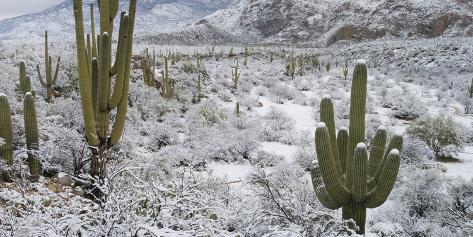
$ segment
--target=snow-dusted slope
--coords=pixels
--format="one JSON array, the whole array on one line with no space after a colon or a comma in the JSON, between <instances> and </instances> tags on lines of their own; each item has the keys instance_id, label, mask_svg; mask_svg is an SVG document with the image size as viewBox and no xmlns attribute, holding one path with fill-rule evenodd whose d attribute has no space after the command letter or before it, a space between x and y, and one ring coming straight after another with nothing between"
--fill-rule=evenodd
<instances>
[{"instance_id":1,"label":"snow-dusted slope","mask_svg":"<svg viewBox=\"0 0 473 237\"><path fill-rule=\"evenodd\" d=\"M219 10L227 6L235 0L139 0L137 7L136 32L164 32L175 31ZM59 35L63 37L69 37L73 35L74 21L72 7L72 0L66 0L65 2L41 12L4 20L0 21L0 37L5 38L22 38L26 36L30 37L43 35L44 30L50 31L51 35ZM85 24L87 26L90 20L87 4L96 1L92 0L83 0ZM128 1L121 0L120 10L127 10L128 5Z\"/></svg>"},{"instance_id":2,"label":"snow-dusted slope","mask_svg":"<svg viewBox=\"0 0 473 237\"><path fill-rule=\"evenodd\" d=\"M339 40L349 39L362 40L386 37L415 38L443 36L473 36L473 1L461 0L450 1L432 0L320 0L316 1L310 0L241 0L239 4L235 5L231 8L217 12L206 19L217 27L235 33L246 35L257 35L272 42L318 42L329 46Z\"/></svg>"}]
</instances>

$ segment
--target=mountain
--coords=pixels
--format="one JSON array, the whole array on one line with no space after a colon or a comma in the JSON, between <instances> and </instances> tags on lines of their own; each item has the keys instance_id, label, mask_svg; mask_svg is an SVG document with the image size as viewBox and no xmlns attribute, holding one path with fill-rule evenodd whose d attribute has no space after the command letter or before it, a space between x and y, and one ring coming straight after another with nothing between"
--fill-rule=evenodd
<instances>
[{"instance_id":1,"label":"mountain","mask_svg":"<svg viewBox=\"0 0 473 237\"><path fill-rule=\"evenodd\" d=\"M220 29L233 33L255 37L270 42L298 43L302 42L325 45L331 45L340 40L359 40L376 39L385 37L400 38L427 38L441 36L473 36L473 1L466 0L351 0L243 0L227 9L221 10L206 18L209 23Z\"/></svg>"},{"instance_id":2,"label":"mountain","mask_svg":"<svg viewBox=\"0 0 473 237\"><path fill-rule=\"evenodd\" d=\"M438 37L473 36L473 1L469 0L303 0L138 0L136 27L136 40L145 43L174 44L223 44L231 42L249 43L254 42L294 44L294 43L321 46L329 46L343 40L362 41L384 38L394 38L405 39ZM72 0L68 0L42 12L0 21L0 38L19 38L39 36L47 28L52 34L68 36L73 34ZM88 10L84 7L86 27L89 21ZM126 10L128 1L121 1L121 8ZM84 0L85 3L93 0Z\"/></svg>"},{"instance_id":3,"label":"mountain","mask_svg":"<svg viewBox=\"0 0 473 237\"><path fill-rule=\"evenodd\" d=\"M234 0L139 0L137 4L136 32L163 32L174 31L199 20L200 19L211 14L220 9L228 7ZM67 0L58 5L50 8L38 13L26 15L0 21L0 37L7 38L19 38L37 36L41 36L46 29L52 33L50 34L69 36L73 35L74 21L72 6L72 0ZM87 4L96 1L90 0L84 0L84 20L86 27L89 27L90 18ZM120 0L120 9L128 11L128 1L124 0ZM96 18L98 23L97 14L98 10L96 8Z\"/></svg>"}]
</instances>

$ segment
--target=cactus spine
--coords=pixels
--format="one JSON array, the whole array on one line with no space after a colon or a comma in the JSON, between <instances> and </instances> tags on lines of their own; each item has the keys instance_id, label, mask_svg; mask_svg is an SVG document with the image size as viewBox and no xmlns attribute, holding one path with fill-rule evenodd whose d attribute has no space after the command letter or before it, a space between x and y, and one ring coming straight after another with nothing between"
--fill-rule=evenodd
<instances>
[{"instance_id":1,"label":"cactus spine","mask_svg":"<svg viewBox=\"0 0 473 237\"><path fill-rule=\"evenodd\" d=\"M137 0L130 0L128 14L122 11L118 38L119 36L115 64L111 67L113 26L119 7L119 0L99 0L100 24L100 34L96 41L98 45L92 45L92 53L87 53L84 36L84 28L82 6L82 0L74 0L73 5L75 21L79 83L83 115L86 131L86 136L88 143L92 149L93 155L91 161L91 175L102 180L106 178L106 166L108 162L107 151L118 142L123 132L128 106L129 80L136 7ZM109 132L110 112L116 109L116 113L111 132ZM93 47L97 47L97 57L94 57ZM115 84L111 81L115 75ZM95 31L94 24L91 31ZM93 18L93 8L91 12Z\"/></svg>"},{"instance_id":2,"label":"cactus spine","mask_svg":"<svg viewBox=\"0 0 473 237\"><path fill-rule=\"evenodd\" d=\"M364 143L365 135L365 119L367 84L367 69L365 63L358 63L355 68L353 82L351 90L350 119L349 129L339 129L337 137L334 119L333 105L331 99L326 97L321 101L320 112L320 118L322 122L316 129L316 149L320 171L323 180L321 184L318 167L314 167L311 171L313 183L317 198L326 207L330 209L337 209L342 207L343 219L353 219L360 229L356 232L362 235L365 231L366 208L375 208L383 204L388 197L394 185L400 165L400 153L403 140L401 136L394 136L386 148L386 132L384 128L380 128L376 133L368 159L368 151Z\"/></svg>"},{"instance_id":3,"label":"cactus spine","mask_svg":"<svg viewBox=\"0 0 473 237\"><path fill-rule=\"evenodd\" d=\"M0 143L0 159L3 159L6 164L10 166L13 164L13 140L12 127L11 112L8 100L5 94L0 94L0 138L3 140Z\"/></svg>"},{"instance_id":4,"label":"cactus spine","mask_svg":"<svg viewBox=\"0 0 473 237\"><path fill-rule=\"evenodd\" d=\"M238 88L238 82L240 78L239 66L238 61L237 62L236 66L232 67L232 80L234 84L234 89L237 90Z\"/></svg>"},{"instance_id":5,"label":"cactus spine","mask_svg":"<svg viewBox=\"0 0 473 237\"><path fill-rule=\"evenodd\" d=\"M27 149L28 159L28 163L30 170L31 180L36 181L38 180L40 172L40 164L38 152L39 150L38 129L37 120L36 107L35 109L34 99L31 93L26 93L24 100L24 119L25 133Z\"/></svg>"},{"instance_id":6,"label":"cactus spine","mask_svg":"<svg viewBox=\"0 0 473 237\"><path fill-rule=\"evenodd\" d=\"M46 88L47 92L47 100L50 104L52 101L53 95L57 96L59 95L55 90L54 92L53 86L56 82L58 77L58 73L60 65L60 57L58 57L55 72L53 77L52 70L52 58L49 54L48 45L48 33L49 32L45 31L45 72L46 80L43 80L41 73L39 64L36 65L36 68L39 80L41 85Z\"/></svg>"}]
</instances>

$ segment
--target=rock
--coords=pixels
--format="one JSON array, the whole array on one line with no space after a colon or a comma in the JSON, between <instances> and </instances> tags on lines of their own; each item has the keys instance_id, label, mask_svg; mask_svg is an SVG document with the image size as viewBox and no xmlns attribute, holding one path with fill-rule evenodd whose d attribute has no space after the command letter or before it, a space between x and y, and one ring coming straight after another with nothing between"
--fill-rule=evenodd
<instances>
[{"instance_id":1,"label":"rock","mask_svg":"<svg viewBox=\"0 0 473 237\"><path fill-rule=\"evenodd\" d=\"M74 179L70 176L66 174L61 172L60 174L59 172L56 178L57 182L58 183L64 186L70 186L70 187L74 186Z\"/></svg>"},{"instance_id":2,"label":"rock","mask_svg":"<svg viewBox=\"0 0 473 237\"><path fill-rule=\"evenodd\" d=\"M263 103L258 101L258 102L255 103L255 107L263 107Z\"/></svg>"},{"instance_id":3,"label":"rock","mask_svg":"<svg viewBox=\"0 0 473 237\"><path fill-rule=\"evenodd\" d=\"M218 218L217 214L214 213L210 215L209 218L209 219L213 220L217 220Z\"/></svg>"},{"instance_id":4,"label":"rock","mask_svg":"<svg viewBox=\"0 0 473 237\"><path fill-rule=\"evenodd\" d=\"M82 188L78 186L79 187L75 187L73 190L73 193L74 195L83 197L84 193L85 193L83 188Z\"/></svg>"},{"instance_id":5,"label":"rock","mask_svg":"<svg viewBox=\"0 0 473 237\"><path fill-rule=\"evenodd\" d=\"M55 183L49 183L47 186L48 190L52 192L57 193L61 191L61 189L59 185Z\"/></svg>"}]
</instances>

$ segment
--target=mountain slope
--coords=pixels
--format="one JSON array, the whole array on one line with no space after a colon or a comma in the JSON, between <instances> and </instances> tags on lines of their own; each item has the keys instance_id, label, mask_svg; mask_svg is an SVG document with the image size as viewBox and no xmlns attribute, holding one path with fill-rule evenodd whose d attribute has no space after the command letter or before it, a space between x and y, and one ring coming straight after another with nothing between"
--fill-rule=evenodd
<instances>
[{"instance_id":1,"label":"mountain slope","mask_svg":"<svg viewBox=\"0 0 473 237\"><path fill-rule=\"evenodd\" d=\"M235 5L228 9L217 12L206 19L217 28L245 35L256 35L270 42L317 42L321 44L330 45L340 40L354 40L375 39L385 37L414 38L445 36L473 36L473 1L465 0L455 0L449 1L435 0L310 0L241 0L239 4Z\"/></svg>"},{"instance_id":2,"label":"mountain slope","mask_svg":"<svg viewBox=\"0 0 473 237\"><path fill-rule=\"evenodd\" d=\"M222 8L228 7L234 0L138 0L136 26L137 33L144 32L163 32L174 31L192 23ZM72 0L68 0L58 5L45 10L39 13L31 14L0 21L0 37L7 38L15 38L30 37L33 35L40 36L45 29L49 31L54 35L60 35L66 37L70 37L73 33L74 23L72 7ZM84 21L87 28L90 21L89 11L87 5L94 0L84 0ZM121 0L120 9L127 11L128 1Z\"/></svg>"}]
</instances>

